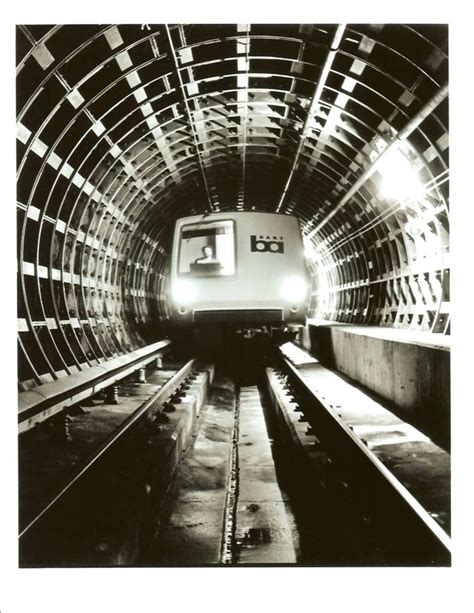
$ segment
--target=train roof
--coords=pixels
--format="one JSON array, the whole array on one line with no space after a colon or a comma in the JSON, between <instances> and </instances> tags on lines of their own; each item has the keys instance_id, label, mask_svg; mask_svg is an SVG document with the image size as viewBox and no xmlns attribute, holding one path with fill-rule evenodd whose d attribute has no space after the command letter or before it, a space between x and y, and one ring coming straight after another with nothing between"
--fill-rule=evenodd
<instances>
[{"instance_id":1,"label":"train roof","mask_svg":"<svg viewBox=\"0 0 474 613\"><path fill-rule=\"evenodd\" d=\"M286 213L280 213L260 211L222 211L189 216L181 217L176 219L176 223L183 221L205 221L211 219L218 219L233 218L237 216L247 216L252 215L260 217L267 216L292 218L298 220L298 218L294 215Z\"/></svg>"}]
</instances>

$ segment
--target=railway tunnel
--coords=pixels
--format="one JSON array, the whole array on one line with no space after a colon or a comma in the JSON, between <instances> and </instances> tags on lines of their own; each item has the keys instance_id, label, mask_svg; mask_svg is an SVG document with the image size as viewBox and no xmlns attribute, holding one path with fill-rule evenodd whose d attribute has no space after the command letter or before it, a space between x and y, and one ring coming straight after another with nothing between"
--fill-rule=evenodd
<instances>
[{"instance_id":1,"label":"railway tunnel","mask_svg":"<svg viewBox=\"0 0 474 613\"><path fill-rule=\"evenodd\" d=\"M299 345L332 371L385 404L445 450L449 450L450 378L448 55L448 29L446 25L360 24L238 24L184 25L18 25L17 29L17 139L18 317L20 432L27 433L51 413L36 412L43 388L66 390L68 382L135 357L165 339L169 315L166 284L175 219L189 215L231 211L269 212L294 215L300 220L312 283L308 323L298 338Z\"/></svg>"}]
</instances>

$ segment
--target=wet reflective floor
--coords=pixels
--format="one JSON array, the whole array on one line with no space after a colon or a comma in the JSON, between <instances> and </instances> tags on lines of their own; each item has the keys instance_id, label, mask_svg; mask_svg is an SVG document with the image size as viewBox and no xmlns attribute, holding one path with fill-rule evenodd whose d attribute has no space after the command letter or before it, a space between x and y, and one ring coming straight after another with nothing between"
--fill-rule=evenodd
<instances>
[{"instance_id":1,"label":"wet reflective floor","mask_svg":"<svg viewBox=\"0 0 474 613\"><path fill-rule=\"evenodd\" d=\"M266 423L257 386L237 387L229 376L217 375L211 388L207 404L200 413L198 430L190 447L185 453L179 466L156 526L157 534L152 546L142 562L148 565L268 564L291 564L296 562L297 538L294 522L286 497L278 485Z\"/></svg>"}]
</instances>

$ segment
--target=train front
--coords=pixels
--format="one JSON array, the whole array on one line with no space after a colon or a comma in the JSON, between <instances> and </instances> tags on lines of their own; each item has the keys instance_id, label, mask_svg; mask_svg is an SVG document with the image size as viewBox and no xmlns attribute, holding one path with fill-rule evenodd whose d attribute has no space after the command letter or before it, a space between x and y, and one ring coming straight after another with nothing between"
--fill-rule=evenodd
<instances>
[{"instance_id":1,"label":"train front","mask_svg":"<svg viewBox=\"0 0 474 613\"><path fill-rule=\"evenodd\" d=\"M170 296L171 320L174 326L182 329L212 326L229 329L283 328L287 326L300 326L305 324L309 298L310 282L304 259L302 239L297 219L287 215L249 213L223 213L184 218L177 221L175 229L170 278Z\"/></svg>"}]
</instances>

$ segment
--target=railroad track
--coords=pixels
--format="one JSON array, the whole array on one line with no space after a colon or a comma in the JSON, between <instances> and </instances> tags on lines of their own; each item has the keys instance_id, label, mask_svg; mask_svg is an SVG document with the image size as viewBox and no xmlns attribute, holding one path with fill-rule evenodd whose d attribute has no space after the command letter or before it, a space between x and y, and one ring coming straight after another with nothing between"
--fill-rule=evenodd
<instances>
[{"instance_id":1,"label":"railroad track","mask_svg":"<svg viewBox=\"0 0 474 613\"><path fill-rule=\"evenodd\" d=\"M216 358L216 377L213 366L197 367L197 360L190 360L115 431L76 472L67 485L23 530L19 540L22 566L171 566L300 564L325 566L388 565L450 565L449 512L445 497L433 496L438 487L439 472L431 478L426 472L407 482L403 475L405 454L413 471L427 470L426 458L418 465L412 456L426 454L439 463L446 460L442 450L430 448L428 440L382 408L374 408L363 394L357 399L343 382L294 345L284 345L281 352L265 343L240 342L232 348L232 359L222 360L231 353L227 347Z\"/></svg>"},{"instance_id":2,"label":"railroad track","mask_svg":"<svg viewBox=\"0 0 474 613\"><path fill-rule=\"evenodd\" d=\"M315 360L296 347L287 346L283 352L281 368L267 368L268 385L275 407L296 448L305 459L311 480L315 478L321 494L333 500L333 513L343 518L350 513L351 531L344 537L359 543L357 550L347 554L356 556L351 562L399 565L450 565L449 508L449 456L416 430L397 419L386 410L366 398L364 411L351 411L350 403L360 392L340 379L331 389L330 374ZM447 493L441 500L439 490L444 484ZM427 466L426 457L440 465ZM344 398L344 384L350 393ZM332 529L337 532L340 526Z\"/></svg>"},{"instance_id":3,"label":"railroad track","mask_svg":"<svg viewBox=\"0 0 474 613\"><path fill-rule=\"evenodd\" d=\"M193 419L198 403L202 402L211 369L199 367L194 357L188 361L174 374L148 397L110 433L72 473L56 493L22 526L19 538L20 566L78 566L128 564L136 560L141 540L146 538L151 522L150 514L163 496L179 455L178 447L184 445L190 427L187 423ZM163 457L175 453L177 458ZM191 389L196 395L187 397Z\"/></svg>"}]
</instances>

